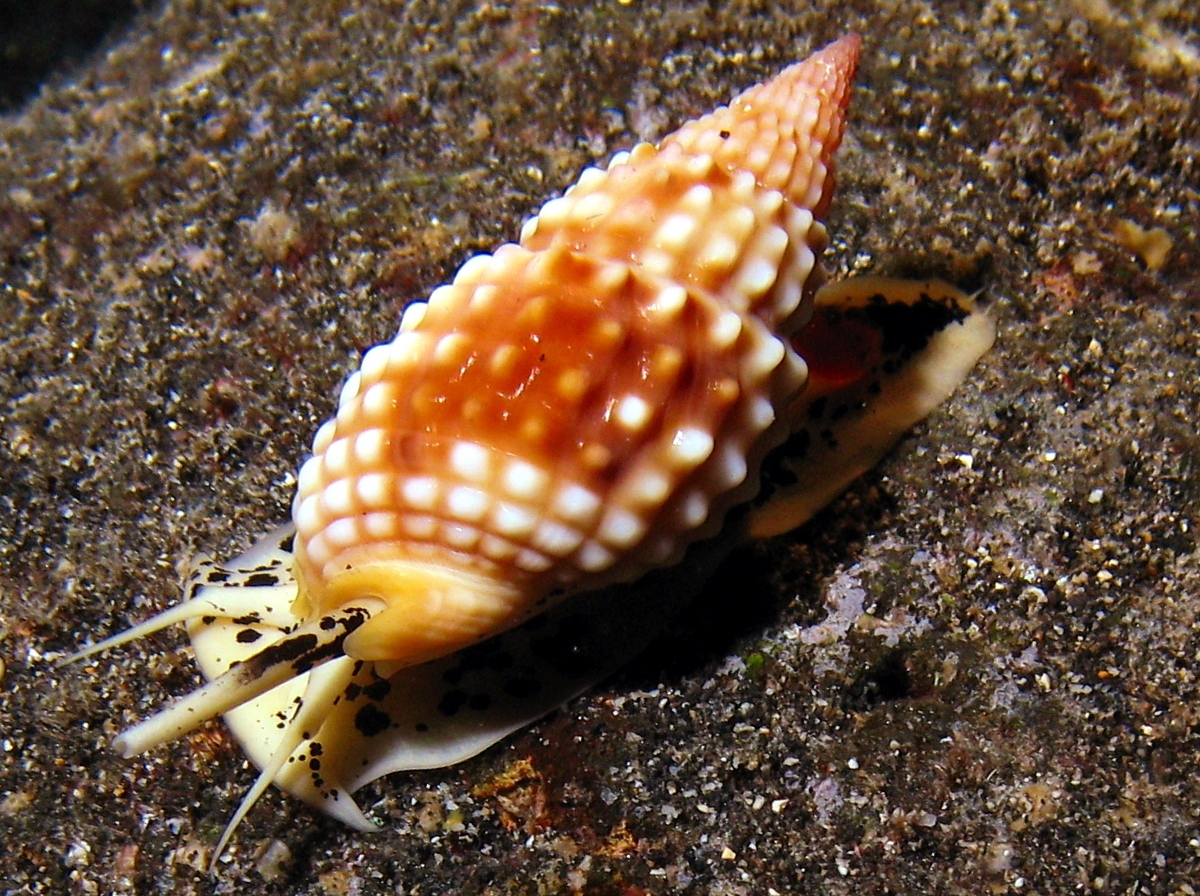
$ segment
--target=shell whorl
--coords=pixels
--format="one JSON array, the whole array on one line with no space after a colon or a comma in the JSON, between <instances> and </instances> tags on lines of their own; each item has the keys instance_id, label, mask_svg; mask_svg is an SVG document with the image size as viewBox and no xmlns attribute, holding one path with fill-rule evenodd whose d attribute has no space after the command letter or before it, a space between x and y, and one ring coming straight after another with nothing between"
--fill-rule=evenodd
<instances>
[{"instance_id":1,"label":"shell whorl","mask_svg":"<svg viewBox=\"0 0 1200 896\"><path fill-rule=\"evenodd\" d=\"M394 341L371 349L343 390L336 417L317 432L311 457L301 470L294 510L298 577L318 607L323 589L349 568L397 561L455 567L517 587L526 610L545 595L636 576L679 555L690 543L714 531L730 507L756 491L757 462L778 437L776 421L805 382L806 371L787 339L805 319L826 235L819 221L832 191L832 154L839 141L859 43L849 37L668 136L658 147L641 144L603 169L588 169L563 197L550 201L525 225L519 242L467 261L450 283L406 311Z\"/></svg>"}]
</instances>

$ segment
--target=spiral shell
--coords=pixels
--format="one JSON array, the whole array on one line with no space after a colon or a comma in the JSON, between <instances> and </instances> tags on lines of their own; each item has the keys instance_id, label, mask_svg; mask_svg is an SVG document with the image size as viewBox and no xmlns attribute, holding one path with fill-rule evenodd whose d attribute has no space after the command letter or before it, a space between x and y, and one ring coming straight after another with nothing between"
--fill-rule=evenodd
<instances>
[{"instance_id":1,"label":"spiral shell","mask_svg":"<svg viewBox=\"0 0 1200 896\"><path fill-rule=\"evenodd\" d=\"M367 352L300 472L290 526L226 564L199 563L188 581L187 601L79 656L185 621L208 684L116 738L125 754L141 752L222 713L261 773L216 850L271 782L354 826L372 826L347 794L391 770L448 764L473 754L582 689L642 646L666 613L682 604L739 537L785 531L807 518L953 389L991 342L991 326L966 297L944 284L854 280L815 296L833 183L832 155L840 140L860 41L850 35L653 145L643 144L592 170L524 225L519 242L467 261L450 283L405 311L396 338Z\"/></svg>"},{"instance_id":2,"label":"spiral shell","mask_svg":"<svg viewBox=\"0 0 1200 896\"><path fill-rule=\"evenodd\" d=\"M394 341L370 350L342 393L336 418L320 429L301 473L294 509L297 572L316 611L328 612L365 589L388 590L387 608L351 636L347 651L368 659L424 660L493 634L572 592L637 578L649 569L678 560L687 545L716 531L728 510L758 491L751 470L782 436L781 415L806 382L806 367L787 340L804 321L826 234L814 215L826 206L832 186L830 158L841 137L845 104L859 47L847 39L671 135L657 147L642 144L604 169L588 169L567 195L549 202L523 229L521 242L471 260L424 305L410 306Z\"/></svg>"}]
</instances>

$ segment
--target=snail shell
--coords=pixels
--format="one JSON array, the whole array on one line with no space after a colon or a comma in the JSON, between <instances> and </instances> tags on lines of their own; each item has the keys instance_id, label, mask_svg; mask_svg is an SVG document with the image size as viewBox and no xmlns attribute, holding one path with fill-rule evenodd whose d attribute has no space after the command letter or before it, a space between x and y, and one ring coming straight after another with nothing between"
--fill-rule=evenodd
<instances>
[{"instance_id":1,"label":"snail shell","mask_svg":"<svg viewBox=\"0 0 1200 896\"><path fill-rule=\"evenodd\" d=\"M750 471L787 432L782 413L804 386L807 371L787 340L805 320L825 233L813 214L828 203L831 155L839 141L857 43L849 39L652 146L644 143L603 170L589 169L565 196L551 201L524 227L521 242L472 259L424 305L409 306L395 340L368 352L342 393L337 414L316 436L312 457L301 470L295 505L295 566L307 612L329 614L364 594L380 594L387 605L347 637L346 651L360 658L414 663L439 656L504 630L569 594L639 577L651 568L677 561L689 544L718 530L728 510L758 491Z\"/></svg>"},{"instance_id":2,"label":"snail shell","mask_svg":"<svg viewBox=\"0 0 1200 896\"><path fill-rule=\"evenodd\" d=\"M292 521L228 564L199 563L183 603L79 656L185 621L208 684L118 736L116 746L129 756L183 734L221 712L262 773L216 849L271 782L358 828L372 827L348 794L390 770L449 764L477 752L571 696L638 650L740 537L785 531L806 519L952 390L991 342L991 326L964 295L943 284L861 280L824 291L814 300L833 184L832 155L839 143L860 41L850 35L653 145L642 144L591 170L526 224L519 241L465 262L452 282L405 310L396 338L367 352L299 474Z\"/></svg>"}]
</instances>

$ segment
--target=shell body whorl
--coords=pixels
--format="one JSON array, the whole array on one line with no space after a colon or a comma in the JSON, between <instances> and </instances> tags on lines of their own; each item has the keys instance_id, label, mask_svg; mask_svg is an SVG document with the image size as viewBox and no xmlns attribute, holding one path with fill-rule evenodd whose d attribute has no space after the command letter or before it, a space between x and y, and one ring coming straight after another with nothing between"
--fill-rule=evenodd
<instances>
[{"instance_id":1,"label":"shell body whorl","mask_svg":"<svg viewBox=\"0 0 1200 896\"><path fill-rule=\"evenodd\" d=\"M321 429L301 474L294 506L297 576L314 611L331 612L346 594L338 579L390 564L405 572L447 568L474 577L476 600L488 604L475 630L457 625L444 645L445 653L515 623L563 595L635 577L679 557L689 544L717 529L730 507L753 496L761 456L785 435L779 420L806 380L806 367L787 341L807 314L826 234L818 220L832 191L832 154L841 138L845 105L858 52L857 39L845 39L666 138L658 147L642 143L604 169L588 169L568 194L547 203L522 231L520 242L470 260L424 304L409 307L393 342L372 349L343 391L335 419ZM440 594L432 600L407 599L404 612L409 619L465 608Z\"/></svg>"}]
</instances>

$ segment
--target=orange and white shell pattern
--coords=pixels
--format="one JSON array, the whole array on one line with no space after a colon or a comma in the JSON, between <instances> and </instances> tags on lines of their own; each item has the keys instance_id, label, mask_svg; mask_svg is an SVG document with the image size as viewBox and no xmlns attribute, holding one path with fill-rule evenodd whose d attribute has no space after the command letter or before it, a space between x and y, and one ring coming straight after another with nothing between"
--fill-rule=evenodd
<instances>
[{"instance_id":1,"label":"orange and white shell pattern","mask_svg":"<svg viewBox=\"0 0 1200 896\"><path fill-rule=\"evenodd\" d=\"M807 317L826 235L817 218L827 206L833 186L831 156L839 142L859 41L848 37L669 136L658 147L642 144L604 169L589 168L563 197L549 201L523 229L520 242L472 259L425 303L408 307L395 340L370 350L342 393L336 418L321 428L301 472L294 506L296 566L304 597L321 613L345 604L347 596L383 590L388 607L350 636L345 649L363 658L417 661L442 654L512 625L567 593L637 576L679 558L690 543L715 531L729 509L757 492L755 467L786 432L782 414L805 384L807 367L788 342Z\"/></svg>"}]
</instances>

